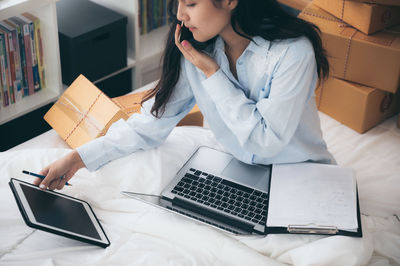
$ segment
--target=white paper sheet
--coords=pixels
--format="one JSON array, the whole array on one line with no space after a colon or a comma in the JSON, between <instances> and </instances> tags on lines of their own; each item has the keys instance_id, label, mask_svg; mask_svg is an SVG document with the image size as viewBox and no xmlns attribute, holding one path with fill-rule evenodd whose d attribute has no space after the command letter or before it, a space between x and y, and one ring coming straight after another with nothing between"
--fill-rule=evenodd
<instances>
[{"instance_id":1,"label":"white paper sheet","mask_svg":"<svg viewBox=\"0 0 400 266\"><path fill-rule=\"evenodd\" d=\"M357 211L356 184L352 169L329 165L310 163L301 163L297 164L292 164L274 165L272 172L267 225L272 226L286 227L297 225L314 227L317 226L330 226L349 231L353 231L358 228L357 217Z\"/></svg>"}]
</instances>

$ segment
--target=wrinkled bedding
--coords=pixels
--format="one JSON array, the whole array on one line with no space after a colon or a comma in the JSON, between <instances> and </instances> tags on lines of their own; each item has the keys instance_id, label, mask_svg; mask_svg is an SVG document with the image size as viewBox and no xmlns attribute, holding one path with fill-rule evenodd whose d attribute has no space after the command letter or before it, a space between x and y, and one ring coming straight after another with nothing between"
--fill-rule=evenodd
<instances>
[{"instance_id":1,"label":"wrinkled bedding","mask_svg":"<svg viewBox=\"0 0 400 266\"><path fill-rule=\"evenodd\" d=\"M201 145L207 145L221 149L208 129L196 127L176 127L164 144L156 149L138 152L112 162L94 173L81 168L70 182L74 186L63 188L63 193L88 201L102 224L111 242L111 246L105 249L30 228L23 221L8 184L10 177L31 181L32 177L21 174L21 169L36 171L70 151L54 131L50 131L11 150L0 154L0 265L187 265L283 265L287 264L302 265L400 265L400 130L396 128L394 117L361 135L325 115L320 113L323 132L329 148L340 166L353 168L356 173L364 238L336 236L284 235L269 235L265 237L247 236L234 236L173 214L121 195L121 190L158 194L183 164L186 158Z\"/></svg>"}]
</instances>

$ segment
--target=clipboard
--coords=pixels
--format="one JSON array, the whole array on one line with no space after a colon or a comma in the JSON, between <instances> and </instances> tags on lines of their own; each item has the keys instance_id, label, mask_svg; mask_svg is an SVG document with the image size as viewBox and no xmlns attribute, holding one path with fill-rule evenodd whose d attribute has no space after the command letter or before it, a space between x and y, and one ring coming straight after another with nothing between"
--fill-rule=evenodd
<instances>
[{"instance_id":1,"label":"clipboard","mask_svg":"<svg viewBox=\"0 0 400 266\"><path fill-rule=\"evenodd\" d=\"M311 224L301 225L290 225L287 227L271 227L265 226L265 235L272 234L293 234L326 235L338 235L356 237L363 237L360 212L358 194L357 192L357 213L358 227L356 232L341 230L334 226L327 226Z\"/></svg>"},{"instance_id":2,"label":"clipboard","mask_svg":"<svg viewBox=\"0 0 400 266\"><path fill-rule=\"evenodd\" d=\"M311 235L315 234L320 235L338 235L356 237L363 237L362 229L360 211L359 203L358 190L357 184L355 184L356 196L356 208L357 226L357 230L346 230L340 229L334 225L321 225L313 223L298 224L294 223L287 226L268 226L268 217L267 220L267 224L265 228L265 234L306 234ZM270 178L270 185L268 191L268 195L271 196L271 188L274 189L271 182L273 176L271 173ZM268 199L268 205L267 210L269 210L270 201ZM313 165L313 163L305 163L309 165ZM324 174L323 172L320 174Z\"/></svg>"}]
</instances>

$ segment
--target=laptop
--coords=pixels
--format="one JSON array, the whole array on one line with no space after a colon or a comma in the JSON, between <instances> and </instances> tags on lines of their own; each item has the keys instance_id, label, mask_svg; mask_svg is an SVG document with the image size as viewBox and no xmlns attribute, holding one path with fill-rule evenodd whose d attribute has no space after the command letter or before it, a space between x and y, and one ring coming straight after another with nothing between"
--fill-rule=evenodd
<instances>
[{"instance_id":1,"label":"laptop","mask_svg":"<svg viewBox=\"0 0 400 266\"><path fill-rule=\"evenodd\" d=\"M163 190L160 195L152 195L129 192L122 192L123 194L175 213L179 214L234 234L241 235L298 234L345 235L345 236L362 237L362 231L356 179L352 168L343 168L336 165L330 165L308 162L285 164L263 165L248 165L236 159L230 154L207 147L202 146L195 151L173 179Z\"/></svg>"},{"instance_id":2,"label":"laptop","mask_svg":"<svg viewBox=\"0 0 400 266\"><path fill-rule=\"evenodd\" d=\"M248 165L236 159L230 154L205 146L201 146L191 156L169 184L163 190L160 196L129 192L121 192L125 195L190 218L234 234L247 235L256 234L265 235L265 230L267 217L269 185L271 174L271 165Z\"/></svg>"}]
</instances>

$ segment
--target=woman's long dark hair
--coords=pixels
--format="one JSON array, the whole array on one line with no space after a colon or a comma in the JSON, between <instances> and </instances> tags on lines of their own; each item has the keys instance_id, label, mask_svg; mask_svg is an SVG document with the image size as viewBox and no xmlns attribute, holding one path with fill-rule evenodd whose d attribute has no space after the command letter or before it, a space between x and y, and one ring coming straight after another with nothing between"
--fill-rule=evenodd
<instances>
[{"instance_id":1,"label":"woman's long dark hair","mask_svg":"<svg viewBox=\"0 0 400 266\"><path fill-rule=\"evenodd\" d=\"M231 22L233 28L236 33L250 40L254 36L259 36L269 41L293 38L304 36L310 40L313 46L317 67L318 76L320 80L327 78L329 71L329 64L319 35L320 31L318 27L312 24L298 18L288 13L280 6L276 0L238 0L238 4L232 13ZM155 88L143 99L142 103L155 96L155 101L150 112L156 117L160 117L163 113L166 105L179 78L181 69L180 61L182 54L176 46L174 36L177 23L177 0L170 0L167 7L170 21L170 28L163 58L161 78ZM199 43L194 40L189 40L195 48L201 50L209 44L215 41L215 38L205 43ZM216 6L219 0L212 0ZM237 30L240 29L242 33Z\"/></svg>"}]
</instances>

